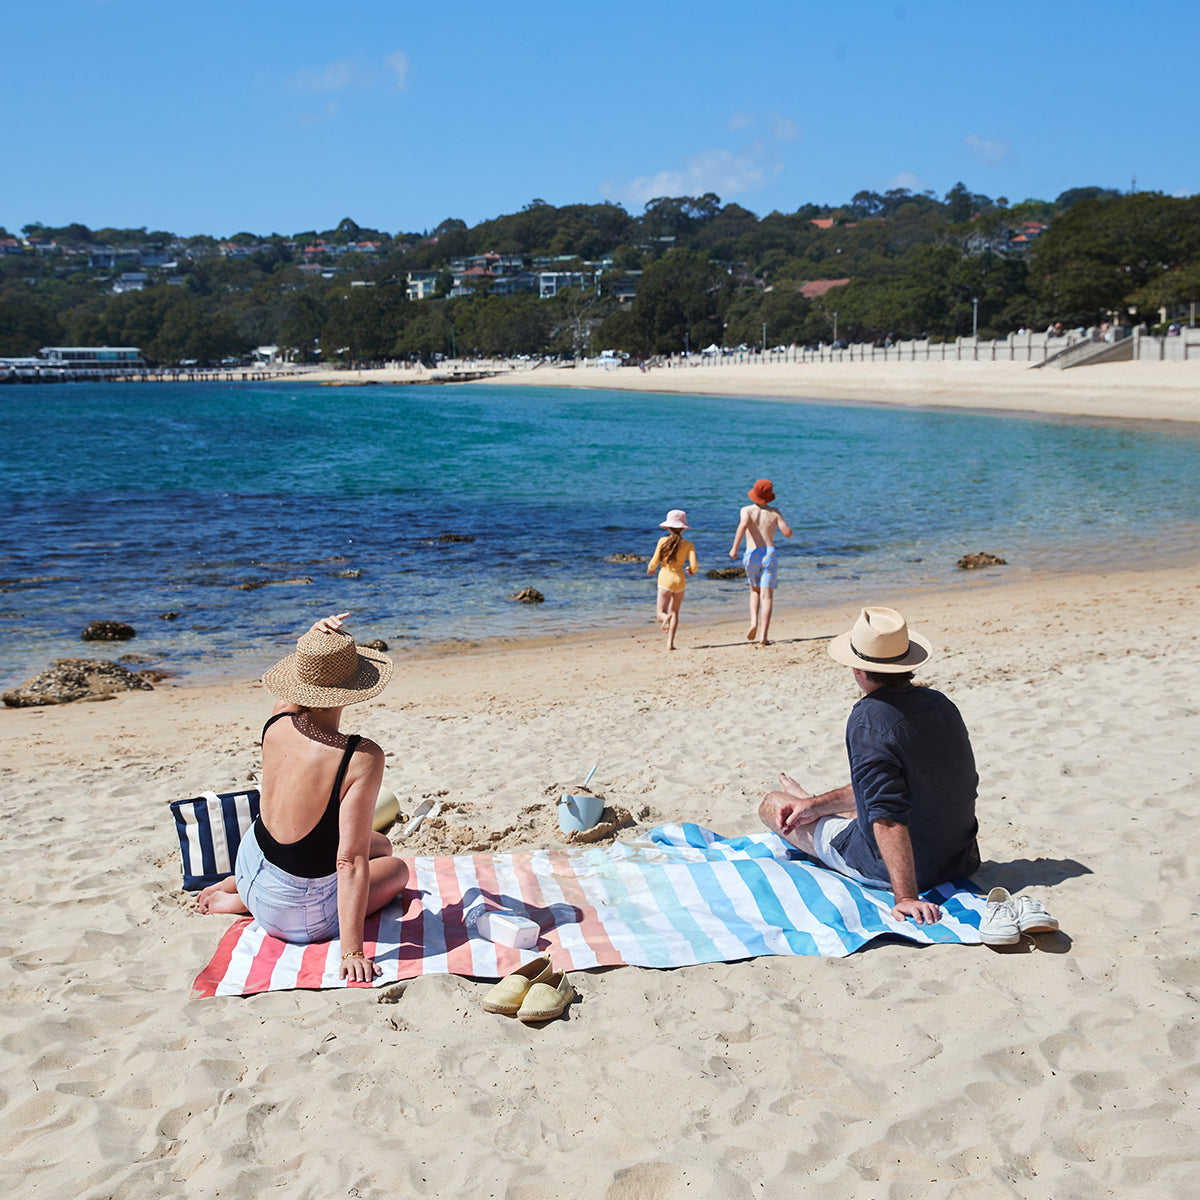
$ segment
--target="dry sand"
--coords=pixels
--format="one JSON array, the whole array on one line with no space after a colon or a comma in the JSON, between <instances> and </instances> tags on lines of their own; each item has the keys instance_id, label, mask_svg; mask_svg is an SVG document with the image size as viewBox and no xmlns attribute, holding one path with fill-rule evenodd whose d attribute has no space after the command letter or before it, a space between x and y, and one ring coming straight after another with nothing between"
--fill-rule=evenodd
<instances>
[{"instance_id":1,"label":"dry sand","mask_svg":"<svg viewBox=\"0 0 1200 1200\"><path fill-rule=\"evenodd\" d=\"M597 368L545 365L534 368L502 362L446 364L432 372L402 368L355 371L322 370L297 377L306 382L337 384L390 384L453 380L456 374L493 369L498 373L486 382L498 385L610 388L655 392L750 396L758 398L811 399L1070 415L1089 418L1200 421L1200 360L1114 363L1060 370L1004 361L765 363L693 359L688 366L661 367L643 371L630 367L605 371Z\"/></svg>"},{"instance_id":2,"label":"dry sand","mask_svg":"<svg viewBox=\"0 0 1200 1200\"><path fill-rule=\"evenodd\" d=\"M244 999L190 1000L189 986L229 919L194 915L182 893L169 799L253 784L267 696L254 681L130 694L110 702L0 713L6 815L0 857L8 902L0 913L4 1005L0 1017L0 1177L5 1195L89 1200L176 1197L505 1197L513 1200L783 1197L1192 1197L1200 1136L1200 974L1192 843L1200 810L1195 778L1200 570L1193 569L1038 581L907 598L908 616L941 650L924 677L959 702L973 735L981 773L981 883L1042 898L1064 931L1015 948L884 945L842 960L771 958L666 971L621 968L573 976L582 999L541 1029L481 1011L479 981L435 976L380 992L275 993ZM672 656L652 623L630 633L405 661L388 693L352 712L352 724L389 748L387 780L406 805L443 792L450 819L422 835L423 851L552 837L546 803L599 761L594 787L646 825L685 817L733 835L755 829L754 807L781 768L820 788L844 781L843 721L855 694L850 674L826 658L825 639L851 624L857 604L819 613L789 606L782 592L768 651L746 646L740 624L703 628L685 618Z\"/></svg>"}]
</instances>

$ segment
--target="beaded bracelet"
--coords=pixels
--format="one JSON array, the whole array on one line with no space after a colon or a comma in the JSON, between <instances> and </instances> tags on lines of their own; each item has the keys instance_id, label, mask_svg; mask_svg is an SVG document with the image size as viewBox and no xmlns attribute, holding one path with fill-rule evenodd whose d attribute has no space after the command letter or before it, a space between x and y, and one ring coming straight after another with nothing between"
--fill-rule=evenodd
<instances>
[{"instance_id":1,"label":"beaded bracelet","mask_svg":"<svg viewBox=\"0 0 1200 1200\"><path fill-rule=\"evenodd\" d=\"M356 957L361 957L365 958L365 953L362 949L358 951L352 951L342 954L341 959L343 961Z\"/></svg>"}]
</instances>

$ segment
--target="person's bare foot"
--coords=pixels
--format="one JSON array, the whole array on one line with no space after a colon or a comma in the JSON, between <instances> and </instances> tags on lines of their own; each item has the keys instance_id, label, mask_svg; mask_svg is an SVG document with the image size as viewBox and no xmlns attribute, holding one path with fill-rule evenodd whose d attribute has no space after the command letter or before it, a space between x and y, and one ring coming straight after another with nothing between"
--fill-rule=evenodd
<instances>
[{"instance_id":1,"label":"person's bare foot","mask_svg":"<svg viewBox=\"0 0 1200 1200\"><path fill-rule=\"evenodd\" d=\"M196 896L196 909L203 914L244 914L248 911L236 890L236 886L231 878L205 888Z\"/></svg>"},{"instance_id":2,"label":"person's bare foot","mask_svg":"<svg viewBox=\"0 0 1200 1200\"><path fill-rule=\"evenodd\" d=\"M800 798L812 798L812 794L808 792L803 788L791 777L786 774L781 772L778 777L782 790L790 795Z\"/></svg>"},{"instance_id":3,"label":"person's bare foot","mask_svg":"<svg viewBox=\"0 0 1200 1200\"><path fill-rule=\"evenodd\" d=\"M758 628L757 624L753 624L749 629L746 635L746 640L753 643L756 639Z\"/></svg>"},{"instance_id":4,"label":"person's bare foot","mask_svg":"<svg viewBox=\"0 0 1200 1200\"><path fill-rule=\"evenodd\" d=\"M770 640L764 638L759 644L760 648L764 648L769 646L773 644Z\"/></svg>"}]
</instances>

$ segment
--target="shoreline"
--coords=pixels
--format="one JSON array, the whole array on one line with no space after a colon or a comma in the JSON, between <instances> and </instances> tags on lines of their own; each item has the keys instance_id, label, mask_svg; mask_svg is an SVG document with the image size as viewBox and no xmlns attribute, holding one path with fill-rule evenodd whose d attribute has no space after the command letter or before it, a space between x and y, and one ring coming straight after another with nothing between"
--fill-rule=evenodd
<instances>
[{"instance_id":1,"label":"shoreline","mask_svg":"<svg viewBox=\"0 0 1200 1200\"><path fill-rule=\"evenodd\" d=\"M1004 577L1004 566L961 572L964 577L954 582L890 588L877 583L857 589L848 588L846 601L787 602L776 596L772 625L772 648L821 639L810 631L855 615L864 604L880 604L916 612L970 605L973 599L993 606L1006 594L1014 605L1060 590L1156 587L1162 580L1179 580L1200 590L1200 552L1193 559L1177 564L1151 563L1137 568L1027 572L1019 578ZM542 634L452 638L411 647L392 641L387 652L401 674L408 667L434 671L439 664L466 669L470 662L535 659L539 656L597 652L605 647L618 649L633 640L653 650L662 639L648 599L647 616L612 625ZM728 601L729 616L689 618L686 606L679 627L679 650L755 649L743 640L749 605L744 595ZM260 669L228 660L228 670L184 670L153 685L158 694L256 688L263 671L278 658L278 653L263 653ZM81 701L28 708L0 707L0 713L33 713L62 708L95 707L96 701ZM76 658L90 658L103 644L124 650L136 643L90 643ZM148 696L153 692L118 692L106 705L133 695ZM170 671L169 658L151 665ZM25 682L14 679L13 688ZM348 623L353 633L353 613ZM105 661L119 661L118 654Z\"/></svg>"},{"instance_id":2,"label":"shoreline","mask_svg":"<svg viewBox=\"0 0 1200 1200\"><path fill-rule=\"evenodd\" d=\"M1078 588L1104 580L1124 580L1131 589L1161 577L1194 574L1200 587L1200 549L1190 558L1176 564L1156 560L1136 567L1052 570L1003 566L958 572L961 577L925 585L913 584L891 587L880 581L860 581L861 587L846 586L847 600L837 604L825 599L805 602L803 580L785 583L784 588L801 594L793 601L777 594L772 622L773 644L808 639L787 635L787 630L805 629L870 603L915 609L969 603L972 596L991 598L1002 592L1019 598L1057 588ZM393 640L387 652L401 672L407 664L457 663L473 659L492 660L510 654L532 655L622 645L630 639L658 640L651 595L647 599L644 616L614 618L611 624L556 632L500 634L446 639L414 644ZM152 685L156 692L173 692L257 685L262 672L278 658L276 651L264 652L257 666L231 658L190 670L186 665ZM742 645L740 631L749 618L744 580L742 593L725 601L728 614L690 616L685 602L680 628L680 648L705 649ZM82 643L78 653L63 653L61 658L100 658L114 662L137 646L136 640L122 643ZM171 673L172 661L165 655L144 665ZM0 690L21 687L31 675L8 681ZM27 712L36 710L0 706L0 712ZM105 657L97 652L108 646L114 653ZM46 670L56 659L50 658L40 670Z\"/></svg>"},{"instance_id":3,"label":"shoreline","mask_svg":"<svg viewBox=\"0 0 1200 1200\"><path fill-rule=\"evenodd\" d=\"M1032 368L1028 363L962 361L958 362L734 363L640 370L628 367L605 371L598 368L553 366L512 368L510 363L490 377L470 380L481 386L568 387L779 400L856 403L1046 417L1054 415L1101 421L1172 422L1189 428L1200 422L1200 360L1112 363L1066 369ZM455 369L475 373L479 365L463 360L424 374L397 367L362 370L322 369L293 378L306 383L356 385L430 383L452 383ZM272 386L289 380L271 380Z\"/></svg>"}]
</instances>

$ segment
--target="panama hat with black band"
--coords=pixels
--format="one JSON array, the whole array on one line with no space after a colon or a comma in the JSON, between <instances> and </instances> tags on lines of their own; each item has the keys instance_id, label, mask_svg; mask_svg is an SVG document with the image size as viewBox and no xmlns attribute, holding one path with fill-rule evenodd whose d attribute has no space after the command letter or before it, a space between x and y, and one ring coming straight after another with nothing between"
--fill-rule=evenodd
<instances>
[{"instance_id":1,"label":"panama hat with black band","mask_svg":"<svg viewBox=\"0 0 1200 1200\"><path fill-rule=\"evenodd\" d=\"M852 630L833 638L828 647L829 656L843 665L869 672L884 673L901 673L910 671L928 661L932 653L931 644L921 635L909 629L903 616L896 610L884 607L865 607L861 612Z\"/></svg>"}]
</instances>

